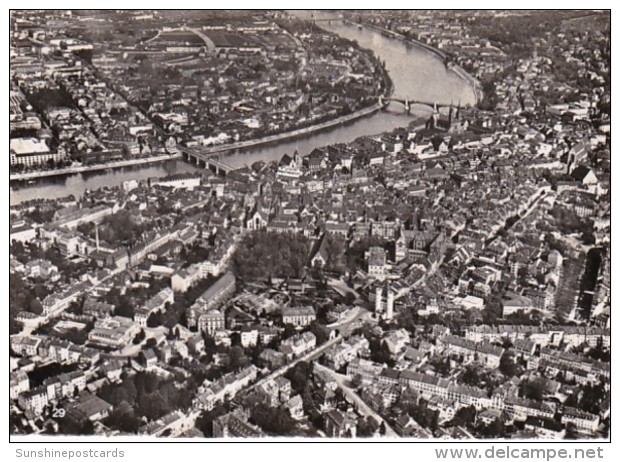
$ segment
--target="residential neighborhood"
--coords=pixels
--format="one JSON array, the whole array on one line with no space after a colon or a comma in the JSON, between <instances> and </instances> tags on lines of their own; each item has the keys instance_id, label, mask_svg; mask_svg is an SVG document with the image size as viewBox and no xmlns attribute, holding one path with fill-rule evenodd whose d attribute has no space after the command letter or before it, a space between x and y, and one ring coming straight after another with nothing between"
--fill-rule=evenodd
<instances>
[{"instance_id":1,"label":"residential neighborhood","mask_svg":"<svg viewBox=\"0 0 620 462\"><path fill-rule=\"evenodd\" d=\"M394 96L378 117L399 117L399 126L302 151L295 149L277 158L214 171L208 166L84 190L82 194L25 200L10 206L10 428L13 435L147 436L161 438L396 438L452 440L609 440L611 406L611 176L609 12L568 11L353 11L306 19L284 12L100 11L23 12L12 16L11 165L20 169L53 168L91 159L127 158L242 141L309 125L375 104L388 90L380 57L330 30L332 20L353 34L372 33L401 45L404 40L431 49L441 68L470 89L477 104L441 100L409 115ZM44 92L53 101L43 110L33 102Z\"/></svg>"}]
</instances>

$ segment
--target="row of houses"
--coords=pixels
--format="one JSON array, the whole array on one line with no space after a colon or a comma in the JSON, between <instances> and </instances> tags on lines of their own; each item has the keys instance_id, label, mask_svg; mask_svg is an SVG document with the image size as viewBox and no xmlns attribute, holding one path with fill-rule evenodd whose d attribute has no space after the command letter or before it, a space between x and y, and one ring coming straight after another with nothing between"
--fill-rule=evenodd
<instances>
[{"instance_id":1,"label":"row of houses","mask_svg":"<svg viewBox=\"0 0 620 462\"><path fill-rule=\"evenodd\" d=\"M194 406L201 410L211 411L216 403L232 399L237 393L255 380L258 374L258 367L251 365L236 373L231 373L226 375L214 382L206 381L198 390L197 395L194 401Z\"/></svg>"},{"instance_id":2,"label":"row of houses","mask_svg":"<svg viewBox=\"0 0 620 462\"><path fill-rule=\"evenodd\" d=\"M234 247L233 243L229 243L223 251L214 251L211 258L202 262L193 264L185 268L180 269L173 274L171 278L171 286L173 291L178 292L185 292L199 281L205 279L210 275L217 276L221 274L225 267L228 259L232 254Z\"/></svg>"},{"instance_id":3,"label":"row of houses","mask_svg":"<svg viewBox=\"0 0 620 462\"><path fill-rule=\"evenodd\" d=\"M464 361L471 362L481 365L486 368L495 369L499 367L501 358L504 352L504 348L498 346L487 342L475 342L466 338L453 335L446 335L437 340L438 345L443 347L448 354L455 354L463 357Z\"/></svg>"},{"instance_id":4,"label":"row of houses","mask_svg":"<svg viewBox=\"0 0 620 462\"><path fill-rule=\"evenodd\" d=\"M303 332L305 333L295 335L287 339L283 340L280 344L280 351L286 356L288 360L292 360L294 358L299 357L313 350L316 346L316 336L311 332Z\"/></svg>"},{"instance_id":5,"label":"row of houses","mask_svg":"<svg viewBox=\"0 0 620 462\"><path fill-rule=\"evenodd\" d=\"M95 364L100 358L100 351L83 345L78 345L66 340L55 338L46 338L35 335L24 336L16 335L11 337L10 344L13 351L17 354L26 357L33 357L37 356L44 359L65 364L83 363L86 364Z\"/></svg>"},{"instance_id":6,"label":"row of houses","mask_svg":"<svg viewBox=\"0 0 620 462\"><path fill-rule=\"evenodd\" d=\"M610 329L593 326L575 326L571 325L547 326L505 325L494 326L484 325L479 326L470 326L465 329L465 338L476 342L489 341L501 341L505 339L512 341L519 339L528 339L542 346L558 346L563 343L569 346L578 346L585 344L594 347L600 343L606 348L610 346Z\"/></svg>"},{"instance_id":7,"label":"row of houses","mask_svg":"<svg viewBox=\"0 0 620 462\"><path fill-rule=\"evenodd\" d=\"M50 294L42 301L43 313L44 316L56 316L68 308L70 304L92 288L92 284L87 281L81 281L76 283L75 283L63 290Z\"/></svg>"},{"instance_id":8,"label":"row of houses","mask_svg":"<svg viewBox=\"0 0 620 462\"><path fill-rule=\"evenodd\" d=\"M334 346L326 353L324 358L325 364L335 370L337 370L354 360L356 357L365 355L369 350L369 343L367 339L361 335L359 336L355 336Z\"/></svg>"},{"instance_id":9,"label":"row of houses","mask_svg":"<svg viewBox=\"0 0 620 462\"><path fill-rule=\"evenodd\" d=\"M380 399L385 400L387 404L395 400L398 387L406 387L415 391L427 399L452 403L453 407L464 406L473 406L480 411L489 409L505 412L514 419L523 421L531 417L550 420L555 419L557 413L561 413L561 422L565 424L572 423L577 428L584 431L595 432L600 424L600 419L598 415L586 412L570 407L562 407L546 402L542 402L520 397L501 391L490 396L485 390L475 387L459 384L452 380L437 377L410 370L397 371L379 366L364 360L358 360L351 361L347 370L347 375L353 377L364 372L372 377L370 382L365 386L366 394L373 395L372 399L376 399L377 390L381 390ZM359 368L365 361L364 368Z\"/></svg>"},{"instance_id":10,"label":"row of houses","mask_svg":"<svg viewBox=\"0 0 620 462\"><path fill-rule=\"evenodd\" d=\"M163 312L167 303L174 303L174 293L172 289L168 288L164 288L164 289L147 301L143 306L136 309L134 315L134 320L140 327L146 327L148 318L153 314L159 312Z\"/></svg>"},{"instance_id":11,"label":"row of houses","mask_svg":"<svg viewBox=\"0 0 620 462\"><path fill-rule=\"evenodd\" d=\"M227 272L202 294L187 311L187 321L189 327L196 327L201 331L207 332L211 335L217 331L225 328L225 313L219 309L228 298L233 295L236 289L236 278L231 272Z\"/></svg>"},{"instance_id":12,"label":"row of houses","mask_svg":"<svg viewBox=\"0 0 620 462\"><path fill-rule=\"evenodd\" d=\"M65 397L75 396L86 387L86 374L80 370L67 373L63 373L45 380L42 385L35 388L20 392L17 397L19 406L24 410L35 415L40 415L45 407L52 402Z\"/></svg>"}]
</instances>

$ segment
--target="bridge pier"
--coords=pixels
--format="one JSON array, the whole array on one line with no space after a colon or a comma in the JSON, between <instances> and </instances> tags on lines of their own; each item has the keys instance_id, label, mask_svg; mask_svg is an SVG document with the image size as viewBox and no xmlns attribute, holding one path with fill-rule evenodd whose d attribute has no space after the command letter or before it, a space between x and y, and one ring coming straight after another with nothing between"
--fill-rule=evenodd
<instances>
[{"instance_id":1,"label":"bridge pier","mask_svg":"<svg viewBox=\"0 0 620 462\"><path fill-rule=\"evenodd\" d=\"M223 154L215 154L203 153L197 150L187 148L182 150L184 159L191 163L195 164L199 168L209 169L219 176L226 176L227 173L234 170L234 168L226 163L222 158Z\"/></svg>"},{"instance_id":2,"label":"bridge pier","mask_svg":"<svg viewBox=\"0 0 620 462\"><path fill-rule=\"evenodd\" d=\"M219 174L219 170L217 165L215 163L208 161L206 161L205 164L205 168L207 168L213 172L217 175Z\"/></svg>"}]
</instances>

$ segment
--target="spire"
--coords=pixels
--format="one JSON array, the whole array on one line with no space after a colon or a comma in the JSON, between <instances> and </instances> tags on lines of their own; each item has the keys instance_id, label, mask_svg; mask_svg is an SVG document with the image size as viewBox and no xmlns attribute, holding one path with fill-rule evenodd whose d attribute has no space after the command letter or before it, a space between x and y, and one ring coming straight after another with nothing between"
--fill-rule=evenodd
<instances>
[{"instance_id":1,"label":"spire","mask_svg":"<svg viewBox=\"0 0 620 462\"><path fill-rule=\"evenodd\" d=\"M297 168L300 166L299 158L299 154L297 148L294 152L293 160L294 164L294 167Z\"/></svg>"},{"instance_id":2,"label":"spire","mask_svg":"<svg viewBox=\"0 0 620 462\"><path fill-rule=\"evenodd\" d=\"M437 102L435 102L434 105L433 109L433 113L431 117L431 128L434 129L438 128L439 124L439 114L437 106Z\"/></svg>"}]
</instances>

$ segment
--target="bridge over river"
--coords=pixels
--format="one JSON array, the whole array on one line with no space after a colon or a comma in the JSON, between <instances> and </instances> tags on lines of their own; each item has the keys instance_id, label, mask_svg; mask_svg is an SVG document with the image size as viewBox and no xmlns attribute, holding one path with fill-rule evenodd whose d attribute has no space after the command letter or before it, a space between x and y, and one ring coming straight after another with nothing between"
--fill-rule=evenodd
<instances>
[{"instance_id":1,"label":"bridge over river","mask_svg":"<svg viewBox=\"0 0 620 462\"><path fill-rule=\"evenodd\" d=\"M240 168L260 160L266 162L277 161L285 154L290 154L297 150L302 157L318 147L350 142L359 137L377 134L406 126L413 120L411 116L428 117L436 100L439 107L460 101L464 107L476 103L476 93L469 80L460 75L458 68L448 68L440 57L419 45L371 27L362 27L342 20L337 14L320 11L294 11L295 15L304 19L318 21L317 25L348 39L356 41L361 47L372 50L385 65L393 83L395 102L391 102L385 110L370 111L365 117L334 124L330 127L310 133L300 133L294 137L286 136L244 141L242 147L235 143L224 148L215 147L181 150L190 162L179 159L124 168L104 169L97 172L80 172L70 175L31 179L31 183L11 181L10 203L14 205L27 200L43 198L50 199L72 195L79 197L87 190L120 185L125 181L144 179L194 171L208 167L225 174L233 168ZM408 115L405 106L408 98L411 111Z\"/></svg>"},{"instance_id":2,"label":"bridge over river","mask_svg":"<svg viewBox=\"0 0 620 462\"><path fill-rule=\"evenodd\" d=\"M181 153L184 159L191 163L196 164L198 167L209 168L217 174L223 174L225 175L236 169L236 168L222 160L223 155L222 152L211 152L208 150L202 151L198 149L185 147L186 146L177 146L177 148Z\"/></svg>"},{"instance_id":3,"label":"bridge over river","mask_svg":"<svg viewBox=\"0 0 620 462\"><path fill-rule=\"evenodd\" d=\"M436 110L440 108L451 107L453 103L449 104L441 103L424 101L416 100L411 100L407 97L404 98L391 96L386 98L380 97L379 103L385 107L391 102L395 102L403 106L408 115L411 111L412 105L420 105L432 107Z\"/></svg>"}]
</instances>

